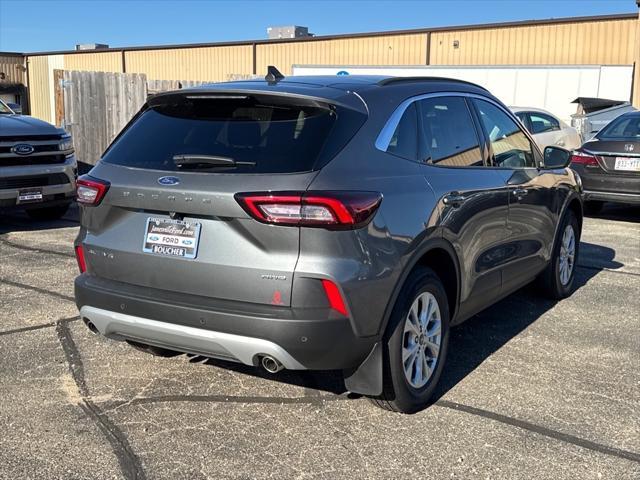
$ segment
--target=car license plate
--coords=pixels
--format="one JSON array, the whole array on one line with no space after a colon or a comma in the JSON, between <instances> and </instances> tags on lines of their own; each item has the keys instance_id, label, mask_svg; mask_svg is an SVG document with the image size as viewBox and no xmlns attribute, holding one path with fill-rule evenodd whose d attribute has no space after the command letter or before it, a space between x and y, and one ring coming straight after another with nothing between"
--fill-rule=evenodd
<instances>
[{"instance_id":1,"label":"car license plate","mask_svg":"<svg viewBox=\"0 0 640 480\"><path fill-rule=\"evenodd\" d=\"M150 218L147 219L143 248L143 252L169 256L174 256L194 259L197 253L201 224L177 220L162 218Z\"/></svg>"},{"instance_id":2,"label":"car license plate","mask_svg":"<svg viewBox=\"0 0 640 480\"><path fill-rule=\"evenodd\" d=\"M43 199L42 188L30 188L28 189L23 189L19 190L17 199L16 204L34 203L41 202Z\"/></svg>"},{"instance_id":3,"label":"car license plate","mask_svg":"<svg viewBox=\"0 0 640 480\"><path fill-rule=\"evenodd\" d=\"M640 171L640 158L616 157L614 169L616 170L633 171Z\"/></svg>"}]
</instances>

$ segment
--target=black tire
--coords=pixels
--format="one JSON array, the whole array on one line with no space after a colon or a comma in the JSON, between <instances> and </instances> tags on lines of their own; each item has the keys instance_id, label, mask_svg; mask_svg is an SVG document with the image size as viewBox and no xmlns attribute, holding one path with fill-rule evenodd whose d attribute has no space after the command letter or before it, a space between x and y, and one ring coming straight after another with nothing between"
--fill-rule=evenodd
<instances>
[{"instance_id":1,"label":"black tire","mask_svg":"<svg viewBox=\"0 0 640 480\"><path fill-rule=\"evenodd\" d=\"M420 267L412 272L406 282L400 295L395 304L384 339L384 352L383 393L378 397L369 399L377 406L392 411L406 413L414 413L428 406L431 397L436 387L445 363L448 348L450 315L447 297L443 284L435 273L429 268ZM414 302L419 296L426 292L430 293L435 299L440 312L441 328L441 336L439 353L435 361L433 372L426 383L418 389L409 383L404 371L402 357L403 344L405 340L405 321Z\"/></svg>"},{"instance_id":2,"label":"black tire","mask_svg":"<svg viewBox=\"0 0 640 480\"><path fill-rule=\"evenodd\" d=\"M579 256L580 236L580 228L579 223L575 215L572 211L568 210L563 217L554 246L552 256L548 265L539 278L539 283L545 295L554 300L559 300L568 297L573 291L575 284L575 273ZM560 279L560 254L562 246L563 236L567 226L571 226L574 232L575 252L572 267L568 281L564 283Z\"/></svg>"},{"instance_id":3,"label":"black tire","mask_svg":"<svg viewBox=\"0 0 640 480\"><path fill-rule=\"evenodd\" d=\"M603 209L604 203L603 201L588 201L584 203L583 208L584 213L588 215L595 215L599 213Z\"/></svg>"},{"instance_id":4,"label":"black tire","mask_svg":"<svg viewBox=\"0 0 640 480\"><path fill-rule=\"evenodd\" d=\"M27 215L31 218L35 220L46 221L57 220L61 218L65 215L70 205L71 204L63 204L54 206L38 208L31 208L26 210Z\"/></svg>"},{"instance_id":5,"label":"black tire","mask_svg":"<svg viewBox=\"0 0 640 480\"><path fill-rule=\"evenodd\" d=\"M176 351L154 346L149 345L127 340L127 343L135 349L140 351L146 353L150 354L154 356L168 358L174 357L183 354Z\"/></svg>"}]
</instances>

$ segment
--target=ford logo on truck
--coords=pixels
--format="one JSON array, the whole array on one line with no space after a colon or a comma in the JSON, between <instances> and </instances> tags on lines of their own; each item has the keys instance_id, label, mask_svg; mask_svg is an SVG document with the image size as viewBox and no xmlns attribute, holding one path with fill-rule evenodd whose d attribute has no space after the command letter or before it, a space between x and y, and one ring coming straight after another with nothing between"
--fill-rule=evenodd
<instances>
[{"instance_id":1,"label":"ford logo on truck","mask_svg":"<svg viewBox=\"0 0 640 480\"><path fill-rule=\"evenodd\" d=\"M166 186L172 185L176 185L180 183L180 179L178 177L172 176L163 176L165 177L161 177L158 179L158 183L162 185L168 185Z\"/></svg>"},{"instance_id":2,"label":"ford logo on truck","mask_svg":"<svg viewBox=\"0 0 640 480\"><path fill-rule=\"evenodd\" d=\"M16 145L11 148L11 152L18 155L29 155L33 153L35 149L32 145L26 144L20 144Z\"/></svg>"}]
</instances>

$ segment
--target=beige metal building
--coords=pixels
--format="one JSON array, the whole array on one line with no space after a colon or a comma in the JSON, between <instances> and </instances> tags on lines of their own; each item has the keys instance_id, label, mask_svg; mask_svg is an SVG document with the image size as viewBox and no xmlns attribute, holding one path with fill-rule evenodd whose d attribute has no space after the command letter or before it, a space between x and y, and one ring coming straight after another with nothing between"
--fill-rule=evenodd
<instances>
[{"instance_id":1,"label":"beige metal building","mask_svg":"<svg viewBox=\"0 0 640 480\"><path fill-rule=\"evenodd\" d=\"M0 71L8 70L12 79L28 84L30 109L33 115L51 122L55 116L53 74L55 69L135 73L145 73L149 79L168 80L219 81L265 73L268 65L276 65L284 74L290 74L293 65L386 65L393 66L440 65L444 66L483 65L622 65L635 67L631 101L640 108L640 19L637 13L605 16L572 18L399 31L224 43L137 47L87 51L41 52L22 55L0 54Z\"/></svg>"},{"instance_id":2,"label":"beige metal building","mask_svg":"<svg viewBox=\"0 0 640 480\"><path fill-rule=\"evenodd\" d=\"M14 53L0 53L0 99L13 103L23 103L26 99L26 59L22 54Z\"/></svg>"}]
</instances>

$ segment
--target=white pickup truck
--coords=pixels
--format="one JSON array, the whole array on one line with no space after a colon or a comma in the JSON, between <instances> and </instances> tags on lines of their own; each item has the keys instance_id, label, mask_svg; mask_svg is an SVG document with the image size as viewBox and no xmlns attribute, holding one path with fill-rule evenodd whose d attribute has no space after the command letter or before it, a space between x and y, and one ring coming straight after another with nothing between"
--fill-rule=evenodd
<instances>
[{"instance_id":1,"label":"white pickup truck","mask_svg":"<svg viewBox=\"0 0 640 480\"><path fill-rule=\"evenodd\" d=\"M629 102L587 97L579 97L571 103L579 104L577 113L571 116L571 124L580 134L584 142L589 140L605 126L612 121L623 114L636 110Z\"/></svg>"}]
</instances>

